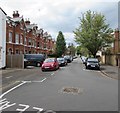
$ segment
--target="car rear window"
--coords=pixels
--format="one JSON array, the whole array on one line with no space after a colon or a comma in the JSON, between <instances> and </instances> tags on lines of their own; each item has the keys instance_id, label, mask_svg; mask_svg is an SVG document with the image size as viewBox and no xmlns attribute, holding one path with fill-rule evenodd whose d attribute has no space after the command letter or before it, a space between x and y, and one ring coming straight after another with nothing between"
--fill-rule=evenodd
<instances>
[{"instance_id":1,"label":"car rear window","mask_svg":"<svg viewBox=\"0 0 120 113\"><path fill-rule=\"evenodd\" d=\"M89 59L86 61L91 62L98 62L98 59Z\"/></svg>"},{"instance_id":2,"label":"car rear window","mask_svg":"<svg viewBox=\"0 0 120 113\"><path fill-rule=\"evenodd\" d=\"M44 56L42 55L24 55L24 58L30 60L31 59L32 60L36 60L34 59L39 60L43 60L44 58Z\"/></svg>"},{"instance_id":3,"label":"car rear window","mask_svg":"<svg viewBox=\"0 0 120 113\"><path fill-rule=\"evenodd\" d=\"M44 61L45 63L50 62L54 62L56 60L54 59L47 59Z\"/></svg>"}]
</instances>

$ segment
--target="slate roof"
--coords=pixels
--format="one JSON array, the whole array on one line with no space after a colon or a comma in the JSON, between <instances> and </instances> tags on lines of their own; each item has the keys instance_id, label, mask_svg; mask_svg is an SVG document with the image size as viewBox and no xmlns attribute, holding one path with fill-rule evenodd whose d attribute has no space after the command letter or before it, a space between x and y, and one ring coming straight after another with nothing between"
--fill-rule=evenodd
<instances>
[{"instance_id":1,"label":"slate roof","mask_svg":"<svg viewBox=\"0 0 120 113\"><path fill-rule=\"evenodd\" d=\"M17 17L16 18L12 18L10 19L15 22L19 22L24 18L22 17Z\"/></svg>"},{"instance_id":2,"label":"slate roof","mask_svg":"<svg viewBox=\"0 0 120 113\"><path fill-rule=\"evenodd\" d=\"M31 25L26 25L26 28L29 29L34 29L32 28L37 27L37 24L29 24Z\"/></svg>"}]
</instances>

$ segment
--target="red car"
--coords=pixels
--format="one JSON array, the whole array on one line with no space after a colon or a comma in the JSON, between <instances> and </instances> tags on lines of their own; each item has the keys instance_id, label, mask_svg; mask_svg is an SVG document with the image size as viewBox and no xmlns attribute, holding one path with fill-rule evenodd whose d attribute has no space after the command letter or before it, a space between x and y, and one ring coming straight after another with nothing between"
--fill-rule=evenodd
<instances>
[{"instance_id":1,"label":"red car","mask_svg":"<svg viewBox=\"0 0 120 113\"><path fill-rule=\"evenodd\" d=\"M45 60L42 65L41 68L42 71L49 70L55 70L59 69L59 64L57 60L57 58L49 58L45 59Z\"/></svg>"}]
</instances>

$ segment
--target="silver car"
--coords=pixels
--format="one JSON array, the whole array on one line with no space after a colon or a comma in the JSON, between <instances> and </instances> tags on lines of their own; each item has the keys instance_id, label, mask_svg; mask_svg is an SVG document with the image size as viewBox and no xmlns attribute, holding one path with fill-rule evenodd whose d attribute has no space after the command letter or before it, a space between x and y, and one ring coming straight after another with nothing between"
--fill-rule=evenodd
<instances>
[{"instance_id":1,"label":"silver car","mask_svg":"<svg viewBox=\"0 0 120 113\"><path fill-rule=\"evenodd\" d=\"M67 60L63 58L57 58L57 60L59 64L59 66L63 66L67 65Z\"/></svg>"},{"instance_id":2,"label":"silver car","mask_svg":"<svg viewBox=\"0 0 120 113\"><path fill-rule=\"evenodd\" d=\"M97 58L87 58L87 59L85 63L86 69L96 69L100 70L100 66L99 61Z\"/></svg>"}]
</instances>

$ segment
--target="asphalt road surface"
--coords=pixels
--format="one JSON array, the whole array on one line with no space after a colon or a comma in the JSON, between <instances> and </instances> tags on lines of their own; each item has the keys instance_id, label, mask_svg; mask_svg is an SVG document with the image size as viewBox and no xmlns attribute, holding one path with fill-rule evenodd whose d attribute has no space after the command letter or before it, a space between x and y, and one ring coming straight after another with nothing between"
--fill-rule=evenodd
<instances>
[{"instance_id":1,"label":"asphalt road surface","mask_svg":"<svg viewBox=\"0 0 120 113\"><path fill-rule=\"evenodd\" d=\"M2 95L0 97L1 98L0 103L0 110L5 111L19 111L23 112L26 111L30 111L43 112L41 111L49 112L50 110L55 111L118 111L118 82L117 80L106 77L99 71L95 70L86 70L81 62L79 58L73 61L73 62L68 64L67 66L63 67L56 71L51 71L43 72L39 69L41 68L26 69L22 71L16 72L9 74L9 76L5 75L6 79L4 77L4 84L8 84L6 83L11 80L15 82L17 82L17 84L4 91Z\"/></svg>"}]
</instances>

